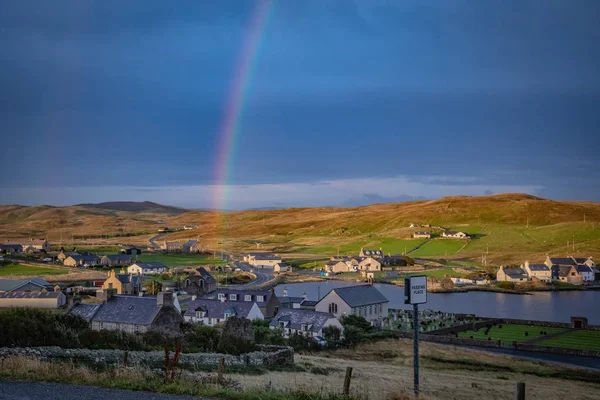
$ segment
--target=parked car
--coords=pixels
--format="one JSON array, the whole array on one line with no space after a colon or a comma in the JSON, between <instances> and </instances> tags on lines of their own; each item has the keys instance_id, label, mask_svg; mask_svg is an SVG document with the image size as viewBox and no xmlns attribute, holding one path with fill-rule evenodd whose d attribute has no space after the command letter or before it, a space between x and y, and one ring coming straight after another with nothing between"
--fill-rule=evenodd
<instances>
[{"instance_id":1,"label":"parked car","mask_svg":"<svg viewBox=\"0 0 600 400\"><path fill-rule=\"evenodd\" d=\"M51 258L45 258L44 257L43 262L48 263L53 261L53 259Z\"/></svg>"}]
</instances>

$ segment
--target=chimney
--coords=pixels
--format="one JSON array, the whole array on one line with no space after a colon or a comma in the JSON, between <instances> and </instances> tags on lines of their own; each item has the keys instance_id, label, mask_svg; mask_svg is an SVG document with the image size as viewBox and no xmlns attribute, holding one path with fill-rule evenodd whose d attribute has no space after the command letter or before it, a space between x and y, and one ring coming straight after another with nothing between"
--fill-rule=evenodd
<instances>
[{"instance_id":1,"label":"chimney","mask_svg":"<svg viewBox=\"0 0 600 400\"><path fill-rule=\"evenodd\" d=\"M157 295L157 305L160 306L173 306L173 293L171 292L159 292Z\"/></svg>"},{"instance_id":2,"label":"chimney","mask_svg":"<svg viewBox=\"0 0 600 400\"><path fill-rule=\"evenodd\" d=\"M70 309L79 304L80 304L80 297L78 296L69 296L67 299L68 308Z\"/></svg>"},{"instance_id":3,"label":"chimney","mask_svg":"<svg viewBox=\"0 0 600 400\"><path fill-rule=\"evenodd\" d=\"M96 291L96 297L98 298L104 302L108 301L111 297L117 294L117 290L113 288L107 288L109 289L104 289Z\"/></svg>"}]
</instances>

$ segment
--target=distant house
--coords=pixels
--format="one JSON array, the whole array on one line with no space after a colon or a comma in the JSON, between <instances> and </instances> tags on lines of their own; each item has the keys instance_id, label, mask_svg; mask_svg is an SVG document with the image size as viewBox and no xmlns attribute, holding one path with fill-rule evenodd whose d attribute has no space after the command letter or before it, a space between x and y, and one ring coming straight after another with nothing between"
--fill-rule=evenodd
<instances>
[{"instance_id":1,"label":"distant house","mask_svg":"<svg viewBox=\"0 0 600 400\"><path fill-rule=\"evenodd\" d=\"M368 250L370 249L364 250L366 249L361 248L359 255L359 257L363 258L368 257L377 258L381 258L385 255L384 254L381 248L378 250Z\"/></svg>"},{"instance_id":2,"label":"distant house","mask_svg":"<svg viewBox=\"0 0 600 400\"><path fill-rule=\"evenodd\" d=\"M170 252L182 252L183 250L183 245L178 241L165 241L162 247L165 251Z\"/></svg>"},{"instance_id":3,"label":"distant house","mask_svg":"<svg viewBox=\"0 0 600 400\"><path fill-rule=\"evenodd\" d=\"M351 271L351 267L345 262L341 260L330 260L325 264L325 268L326 272L334 273L338 273L347 272Z\"/></svg>"},{"instance_id":4,"label":"distant house","mask_svg":"<svg viewBox=\"0 0 600 400\"><path fill-rule=\"evenodd\" d=\"M462 239L470 239L469 235L463 232L459 231L455 231L447 230L448 231L443 231L441 237L443 238Z\"/></svg>"},{"instance_id":5,"label":"distant house","mask_svg":"<svg viewBox=\"0 0 600 400\"><path fill-rule=\"evenodd\" d=\"M596 266L594 261L592 257L583 257L579 258L579 257L574 258L574 259L578 265L586 265L592 268L593 268Z\"/></svg>"},{"instance_id":6,"label":"distant house","mask_svg":"<svg viewBox=\"0 0 600 400\"><path fill-rule=\"evenodd\" d=\"M141 279L139 275L128 274L122 269L119 274L115 274L115 271L113 270L108 271L108 277L103 284L102 289L116 289L116 294L123 295L136 295L141 292Z\"/></svg>"},{"instance_id":7,"label":"distant house","mask_svg":"<svg viewBox=\"0 0 600 400\"><path fill-rule=\"evenodd\" d=\"M275 295L273 290L246 290L224 289L217 289L217 290L202 297L204 298L220 300L224 298L229 301L233 301L256 302L259 308L265 317L268 318L275 316L279 310L281 306L280 302Z\"/></svg>"},{"instance_id":8,"label":"distant house","mask_svg":"<svg viewBox=\"0 0 600 400\"><path fill-rule=\"evenodd\" d=\"M282 308L285 308L300 309L303 302L304 300L305 302L305 297L294 297L285 296L281 297L277 297L280 302Z\"/></svg>"},{"instance_id":9,"label":"distant house","mask_svg":"<svg viewBox=\"0 0 600 400\"><path fill-rule=\"evenodd\" d=\"M500 266L498 272L497 270L496 279L497 281L518 282L528 282L528 276L527 272L523 269L519 267L508 267Z\"/></svg>"},{"instance_id":10,"label":"distant house","mask_svg":"<svg viewBox=\"0 0 600 400\"><path fill-rule=\"evenodd\" d=\"M546 261L543 263L550 268L554 266L577 266L577 262L571 257L551 257L547 256Z\"/></svg>"},{"instance_id":11,"label":"distant house","mask_svg":"<svg viewBox=\"0 0 600 400\"><path fill-rule=\"evenodd\" d=\"M388 255L384 256L382 260L382 264L386 266L405 266L408 264L406 258L403 254L396 254L392 255L388 254Z\"/></svg>"},{"instance_id":12,"label":"distant house","mask_svg":"<svg viewBox=\"0 0 600 400\"><path fill-rule=\"evenodd\" d=\"M323 337L323 328L334 326L338 328L343 332L343 328L339 321L334 315L330 313L307 310L299 309L290 309L286 308L280 310L278 314L272 319L269 325L270 329L282 329L284 338L288 338L295 333L308 337Z\"/></svg>"},{"instance_id":13,"label":"distant house","mask_svg":"<svg viewBox=\"0 0 600 400\"><path fill-rule=\"evenodd\" d=\"M283 263L277 263L273 268L273 272L276 273L282 273L287 272L291 269L290 268L287 264Z\"/></svg>"},{"instance_id":14,"label":"distant house","mask_svg":"<svg viewBox=\"0 0 600 400\"><path fill-rule=\"evenodd\" d=\"M190 273L183 283L183 288L188 294L202 296L206 294L211 293L215 291L217 287L217 282L215 278L208 272L202 267L197 267L194 272Z\"/></svg>"},{"instance_id":15,"label":"distant house","mask_svg":"<svg viewBox=\"0 0 600 400\"><path fill-rule=\"evenodd\" d=\"M207 326L214 326L223 322L231 317L244 318L250 320L263 320L264 316L261 311L256 302L234 301L228 300L224 298L220 299L210 299L200 298L191 302L184 315L184 321L193 323L200 322Z\"/></svg>"},{"instance_id":16,"label":"distant house","mask_svg":"<svg viewBox=\"0 0 600 400\"><path fill-rule=\"evenodd\" d=\"M28 240L11 240L4 244L14 244L21 245L23 252L43 252L47 253L51 251L51 247L47 240L43 239L32 239Z\"/></svg>"},{"instance_id":17,"label":"distant house","mask_svg":"<svg viewBox=\"0 0 600 400\"><path fill-rule=\"evenodd\" d=\"M184 228L184 230L191 230L197 228L197 225L185 225Z\"/></svg>"},{"instance_id":18,"label":"distant house","mask_svg":"<svg viewBox=\"0 0 600 400\"><path fill-rule=\"evenodd\" d=\"M552 282L552 274L550 268L544 264L531 264L527 261L520 267L526 271L530 280L536 280L544 282Z\"/></svg>"},{"instance_id":19,"label":"distant house","mask_svg":"<svg viewBox=\"0 0 600 400\"><path fill-rule=\"evenodd\" d=\"M127 268L127 273L137 275L155 275L164 273L168 271L168 267L163 264L159 262L148 262L144 263L138 262L131 265Z\"/></svg>"},{"instance_id":20,"label":"distant house","mask_svg":"<svg viewBox=\"0 0 600 400\"><path fill-rule=\"evenodd\" d=\"M104 266L129 266L135 261L133 256L126 254L114 254L112 255L105 255L101 257L99 263Z\"/></svg>"},{"instance_id":21,"label":"distant house","mask_svg":"<svg viewBox=\"0 0 600 400\"><path fill-rule=\"evenodd\" d=\"M123 254L132 255L134 256L142 254L142 249L134 246L127 246L123 248L122 247L121 251Z\"/></svg>"},{"instance_id":22,"label":"distant house","mask_svg":"<svg viewBox=\"0 0 600 400\"><path fill-rule=\"evenodd\" d=\"M427 239L431 238L431 234L430 232L422 231L418 231L413 233L413 238L427 238Z\"/></svg>"},{"instance_id":23,"label":"distant house","mask_svg":"<svg viewBox=\"0 0 600 400\"><path fill-rule=\"evenodd\" d=\"M188 240L187 242L183 244L183 252L188 253L199 253L202 251L202 247L201 243L197 240Z\"/></svg>"},{"instance_id":24,"label":"distant house","mask_svg":"<svg viewBox=\"0 0 600 400\"><path fill-rule=\"evenodd\" d=\"M48 308L55 309L64 306L66 303L66 296L60 291L9 291L7 292L0 293L0 308L18 307L39 308Z\"/></svg>"},{"instance_id":25,"label":"distant house","mask_svg":"<svg viewBox=\"0 0 600 400\"><path fill-rule=\"evenodd\" d=\"M257 252L255 253L249 253L244 256L244 261L255 267L271 266L272 267L283 262L282 258L271 253L265 252Z\"/></svg>"},{"instance_id":26,"label":"distant house","mask_svg":"<svg viewBox=\"0 0 600 400\"><path fill-rule=\"evenodd\" d=\"M590 267L587 265L583 264L581 265L577 265L577 269L578 273L582 276L583 282L591 282L595 280L595 271Z\"/></svg>"},{"instance_id":27,"label":"distant house","mask_svg":"<svg viewBox=\"0 0 600 400\"><path fill-rule=\"evenodd\" d=\"M554 265L551 267L553 280L567 283L577 285L583 284L583 277L578 271L576 266L572 265Z\"/></svg>"},{"instance_id":28,"label":"distant house","mask_svg":"<svg viewBox=\"0 0 600 400\"><path fill-rule=\"evenodd\" d=\"M376 259L372 257L365 257L360 263L359 261L358 269L362 271L381 271L381 263Z\"/></svg>"},{"instance_id":29,"label":"distant house","mask_svg":"<svg viewBox=\"0 0 600 400\"><path fill-rule=\"evenodd\" d=\"M180 312L175 307L173 294L168 292L162 292L155 296L124 296L116 295L114 289L105 289L102 297L106 299L103 304L77 304L70 310L71 314L78 315L90 322L93 330L117 330L131 333L153 331L162 331L172 333L179 333L183 319Z\"/></svg>"},{"instance_id":30,"label":"distant house","mask_svg":"<svg viewBox=\"0 0 600 400\"><path fill-rule=\"evenodd\" d=\"M65 250L62 246L57 256L57 260L64 263L64 260L68 258L70 256L76 255L80 255L81 254L77 252L75 248L71 251L65 251Z\"/></svg>"},{"instance_id":31,"label":"distant house","mask_svg":"<svg viewBox=\"0 0 600 400\"><path fill-rule=\"evenodd\" d=\"M22 292L49 292L54 290L53 286L48 282L40 278L33 278L29 279L0 279L0 293L19 291Z\"/></svg>"},{"instance_id":32,"label":"distant house","mask_svg":"<svg viewBox=\"0 0 600 400\"><path fill-rule=\"evenodd\" d=\"M333 314L337 319L345 315L357 315L362 316L373 325L381 327L388 316L388 299L384 296L374 287L370 285L360 285L333 289L315 305L315 311Z\"/></svg>"},{"instance_id":33,"label":"distant house","mask_svg":"<svg viewBox=\"0 0 600 400\"><path fill-rule=\"evenodd\" d=\"M0 244L0 253L12 255L20 253L24 250L23 249L22 245L18 244Z\"/></svg>"},{"instance_id":34,"label":"distant house","mask_svg":"<svg viewBox=\"0 0 600 400\"><path fill-rule=\"evenodd\" d=\"M62 263L66 266L74 267L85 266L91 266L98 265L100 260L97 256L93 255L87 255L78 254L72 255L67 257Z\"/></svg>"}]
</instances>

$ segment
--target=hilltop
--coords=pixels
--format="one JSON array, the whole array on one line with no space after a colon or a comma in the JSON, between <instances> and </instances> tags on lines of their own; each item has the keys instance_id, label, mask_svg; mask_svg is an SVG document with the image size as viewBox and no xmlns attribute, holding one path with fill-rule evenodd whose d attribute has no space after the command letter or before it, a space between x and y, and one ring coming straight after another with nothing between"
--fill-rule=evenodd
<instances>
[{"instance_id":1,"label":"hilltop","mask_svg":"<svg viewBox=\"0 0 600 400\"><path fill-rule=\"evenodd\" d=\"M417 230L429 230L435 235L442 231L437 227L465 231L474 237L470 242L435 240L414 251L411 256L479 261L483 253L488 253L488 262L518 262L525 258L538 259L548 254L582 254L600 257L600 203L556 201L523 194L499 194L479 197L459 196L399 203L379 204L349 208L293 208L269 210L252 210L228 212L202 211L190 211L148 202L140 203L119 202L65 207L42 206L38 207L8 206L0 207L0 237L29 236L49 237L54 242L71 235L84 236L108 235L107 243L129 242L143 244L161 225L175 228L187 225L198 225L196 229L171 233L168 240L201 239L207 247L235 251L255 248L258 241L261 249L326 256L337 253L344 254L356 253L362 247L382 247L384 251L393 253L409 251L425 241L410 240L411 233ZM134 235L126 239L109 237L126 233Z\"/></svg>"}]
</instances>

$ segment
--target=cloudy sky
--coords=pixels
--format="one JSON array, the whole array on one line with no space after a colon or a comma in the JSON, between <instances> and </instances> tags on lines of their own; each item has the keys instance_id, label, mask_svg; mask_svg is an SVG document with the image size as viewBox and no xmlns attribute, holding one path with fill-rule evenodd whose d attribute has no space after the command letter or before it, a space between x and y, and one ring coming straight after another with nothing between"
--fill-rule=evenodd
<instances>
[{"instance_id":1,"label":"cloudy sky","mask_svg":"<svg viewBox=\"0 0 600 400\"><path fill-rule=\"evenodd\" d=\"M114 200L149 200L182 206L238 208L280 206L351 205L462 194L471 195L521 191L549 198L600 201L600 131L600 3L596 0L500 0L272 0L269 13L247 83L229 180L217 181L219 138L245 41L251 34L251 17L262 1L63 0L59 2L23 0L0 2L0 122L4 148L0 156L0 203L59 205ZM213 192L226 183L227 202L215 202Z\"/></svg>"}]
</instances>

